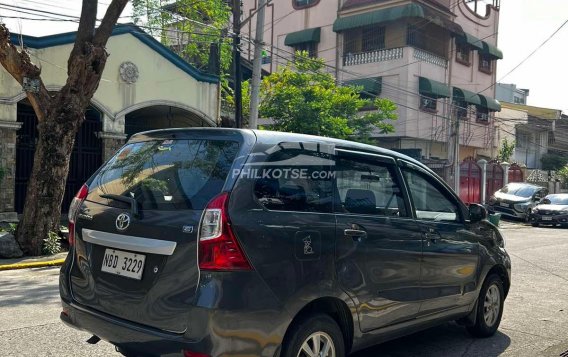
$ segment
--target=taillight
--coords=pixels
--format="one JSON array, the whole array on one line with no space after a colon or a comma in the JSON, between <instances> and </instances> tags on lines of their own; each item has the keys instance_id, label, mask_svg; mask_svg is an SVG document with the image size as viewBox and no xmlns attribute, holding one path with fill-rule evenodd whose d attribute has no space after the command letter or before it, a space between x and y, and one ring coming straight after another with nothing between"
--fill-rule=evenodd
<instances>
[{"instance_id":1,"label":"taillight","mask_svg":"<svg viewBox=\"0 0 568 357\"><path fill-rule=\"evenodd\" d=\"M69 234L68 241L70 245L74 245L75 235L75 223L77 215L80 209L81 205L86 198L88 194L88 187L85 183L77 193L73 199L70 205L68 215L68 226Z\"/></svg>"},{"instance_id":2,"label":"taillight","mask_svg":"<svg viewBox=\"0 0 568 357\"><path fill-rule=\"evenodd\" d=\"M182 350L183 352L183 356L186 357L210 357L210 355L196 352L191 351L187 350Z\"/></svg>"},{"instance_id":3,"label":"taillight","mask_svg":"<svg viewBox=\"0 0 568 357\"><path fill-rule=\"evenodd\" d=\"M252 268L239 245L233 232L228 214L229 193L221 193L210 201L205 209L200 223L199 242L199 268L203 270L229 271L240 270L251 270Z\"/></svg>"}]
</instances>

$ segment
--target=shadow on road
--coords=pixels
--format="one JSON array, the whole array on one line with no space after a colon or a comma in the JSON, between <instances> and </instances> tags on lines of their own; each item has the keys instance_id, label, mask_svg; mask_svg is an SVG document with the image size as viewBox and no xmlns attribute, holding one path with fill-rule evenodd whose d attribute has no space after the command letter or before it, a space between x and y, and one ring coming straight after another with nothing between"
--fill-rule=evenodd
<instances>
[{"instance_id":1,"label":"shadow on road","mask_svg":"<svg viewBox=\"0 0 568 357\"><path fill-rule=\"evenodd\" d=\"M474 338L468 334L465 328L454 323L449 323L408 336L384 343L375 347L363 350L351 355L351 357L411 357L420 356L424 357L429 356L434 357L458 356L463 357L472 356L496 357L502 354L511 343L511 338L499 330L493 337L482 339Z\"/></svg>"}]
</instances>

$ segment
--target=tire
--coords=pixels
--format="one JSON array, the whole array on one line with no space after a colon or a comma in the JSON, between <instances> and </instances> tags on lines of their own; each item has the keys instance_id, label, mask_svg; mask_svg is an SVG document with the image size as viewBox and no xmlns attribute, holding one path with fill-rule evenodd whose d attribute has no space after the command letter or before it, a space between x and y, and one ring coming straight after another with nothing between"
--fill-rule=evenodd
<instances>
[{"instance_id":1,"label":"tire","mask_svg":"<svg viewBox=\"0 0 568 357\"><path fill-rule=\"evenodd\" d=\"M314 352L314 342L319 341L319 351L329 345L327 354L321 356L334 357L345 357L345 345L343 335L338 325L330 316L323 314L317 314L304 319L292 326L284 343L281 356L286 357L300 357L309 356L304 349L308 349Z\"/></svg>"},{"instance_id":2,"label":"tire","mask_svg":"<svg viewBox=\"0 0 568 357\"><path fill-rule=\"evenodd\" d=\"M524 223L530 223L531 213L532 215L532 209L528 209L525 215L524 221L526 222Z\"/></svg>"},{"instance_id":3,"label":"tire","mask_svg":"<svg viewBox=\"0 0 568 357\"><path fill-rule=\"evenodd\" d=\"M539 227L539 223L537 222L536 223L532 223L530 224L534 227Z\"/></svg>"},{"instance_id":4,"label":"tire","mask_svg":"<svg viewBox=\"0 0 568 357\"><path fill-rule=\"evenodd\" d=\"M500 277L497 275L490 275L485 281L481 289L477 305L476 320L474 325L466 327L469 333L476 337L489 337L495 334L499 326L502 317L504 304L504 293L503 284Z\"/></svg>"}]
</instances>

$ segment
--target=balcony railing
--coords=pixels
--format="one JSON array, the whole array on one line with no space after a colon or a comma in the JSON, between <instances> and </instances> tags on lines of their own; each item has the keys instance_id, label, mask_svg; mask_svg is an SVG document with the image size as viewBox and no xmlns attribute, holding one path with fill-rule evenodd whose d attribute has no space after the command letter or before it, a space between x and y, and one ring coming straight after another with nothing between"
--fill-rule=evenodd
<instances>
[{"instance_id":1,"label":"balcony railing","mask_svg":"<svg viewBox=\"0 0 568 357\"><path fill-rule=\"evenodd\" d=\"M414 49L414 58L419 60L422 61L436 65L445 68L447 68L448 65L448 61L444 58L434 54L421 49L415 48Z\"/></svg>"},{"instance_id":2,"label":"balcony railing","mask_svg":"<svg viewBox=\"0 0 568 357\"><path fill-rule=\"evenodd\" d=\"M392 60L399 59L403 57L403 47L398 48L384 49L366 52L356 53L352 53L345 55L343 60L344 66L350 66L371 63Z\"/></svg>"}]
</instances>

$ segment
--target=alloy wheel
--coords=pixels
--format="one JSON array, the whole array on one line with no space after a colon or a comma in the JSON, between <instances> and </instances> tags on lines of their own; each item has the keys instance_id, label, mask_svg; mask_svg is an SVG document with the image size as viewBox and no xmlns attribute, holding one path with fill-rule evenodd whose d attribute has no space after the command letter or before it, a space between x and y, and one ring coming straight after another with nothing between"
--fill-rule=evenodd
<instances>
[{"instance_id":1,"label":"alloy wheel","mask_svg":"<svg viewBox=\"0 0 568 357\"><path fill-rule=\"evenodd\" d=\"M320 332L315 332L306 338L301 347L299 353L298 351L297 357L336 357L336 352L334 344L332 339L327 333L319 331Z\"/></svg>"},{"instance_id":2,"label":"alloy wheel","mask_svg":"<svg viewBox=\"0 0 568 357\"><path fill-rule=\"evenodd\" d=\"M499 316L501 306L500 295L500 291L497 285L493 284L487 289L484 301L484 319L487 326L489 327L493 326L496 322Z\"/></svg>"}]
</instances>

